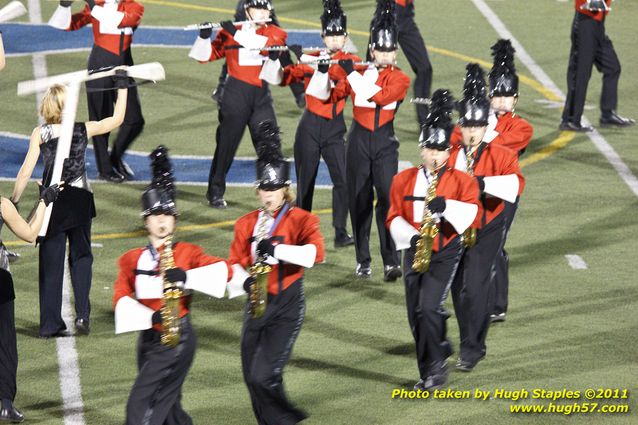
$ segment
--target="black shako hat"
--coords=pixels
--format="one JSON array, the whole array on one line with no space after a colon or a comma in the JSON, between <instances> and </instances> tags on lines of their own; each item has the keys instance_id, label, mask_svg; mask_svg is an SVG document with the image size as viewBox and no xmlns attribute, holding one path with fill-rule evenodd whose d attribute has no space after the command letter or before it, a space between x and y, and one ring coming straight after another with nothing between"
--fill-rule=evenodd
<instances>
[{"instance_id":1,"label":"black shako hat","mask_svg":"<svg viewBox=\"0 0 638 425\"><path fill-rule=\"evenodd\" d=\"M398 46L398 28L396 22L396 5L395 0L377 0L377 6L370 27L370 50L388 52L397 50Z\"/></svg>"},{"instance_id":2,"label":"black shako hat","mask_svg":"<svg viewBox=\"0 0 638 425\"><path fill-rule=\"evenodd\" d=\"M510 40L500 39L491 47L493 59L493 66L488 75L490 88L489 93L489 97L500 96L510 97L518 95L519 79L515 69L514 58L515 50L512 45Z\"/></svg>"},{"instance_id":3,"label":"black shako hat","mask_svg":"<svg viewBox=\"0 0 638 425\"><path fill-rule=\"evenodd\" d=\"M332 36L347 35L347 17L343 11L339 0L323 0L324 11L320 18L322 27L321 36Z\"/></svg>"},{"instance_id":4,"label":"black shako hat","mask_svg":"<svg viewBox=\"0 0 638 425\"><path fill-rule=\"evenodd\" d=\"M256 169L257 179L255 183L257 188L265 190L276 190L286 186L290 185L290 164L283 156L281 149L281 142L279 129L273 121L264 121L259 123L256 138L256 142L258 158L256 165Z\"/></svg>"},{"instance_id":5,"label":"black shako hat","mask_svg":"<svg viewBox=\"0 0 638 425\"><path fill-rule=\"evenodd\" d=\"M450 137L453 129L452 116L454 108L454 100L450 92L445 89L437 89L431 97L430 109L426 119L421 129L419 140L419 147L440 150L447 150L450 146Z\"/></svg>"},{"instance_id":6,"label":"black shako hat","mask_svg":"<svg viewBox=\"0 0 638 425\"><path fill-rule=\"evenodd\" d=\"M466 73L463 90L463 98L458 104L458 108L460 113L459 124L464 127L470 127L474 126L479 127L487 126L490 107L490 103L486 96L486 88L484 72L478 63L469 63L466 68Z\"/></svg>"},{"instance_id":7,"label":"black shako hat","mask_svg":"<svg viewBox=\"0 0 638 425\"><path fill-rule=\"evenodd\" d=\"M163 214L177 216L178 214L175 203L176 189L174 183L174 178L171 164L168 155L168 150L165 146L160 145L150 154L152 174L153 174L151 183L143 193L141 198L142 208L142 216L146 217L153 214Z\"/></svg>"}]
</instances>

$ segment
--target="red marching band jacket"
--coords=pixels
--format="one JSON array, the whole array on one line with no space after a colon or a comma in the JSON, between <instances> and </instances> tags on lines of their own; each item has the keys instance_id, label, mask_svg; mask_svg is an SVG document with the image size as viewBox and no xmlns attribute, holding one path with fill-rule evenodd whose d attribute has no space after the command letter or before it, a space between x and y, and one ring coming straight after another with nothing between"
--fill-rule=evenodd
<instances>
[{"instance_id":1,"label":"red marching band jacket","mask_svg":"<svg viewBox=\"0 0 638 425\"><path fill-rule=\"evenodd\" d=\"M369 68L363 73L355 71L342 80L332 89L330 102L336 102L350 95L353 100L353 116L355 121L370 131L374 131L393 120L399 103L404 99L408 91L410 83L410 78L395 66L389 66L379 71L375 68ZM370 90L376 85L376 89Z\"/></svg>"},{"instance_id":2,"label":"red marching band jacket","mask_svg":"<svg viewBox=\"0 0 638 425\"><path fill-rule=\"evenodd\" d=\"M489 143L506 147L517 153L520 156L529 144L533 135L533 128L529 122L518 115L511 113L506 113L498 118L497 123L494 130L499 134ZM460 126L456 125L451 136L451 143L461 143L462 138Z\"/></svg>"},{"instance_id":3,"label":"red marching band jacket","mask_svg":"<svg viewBox=\"0 0 638 425\"><path fill-rule=\"evenodd\" d=\"M162 298L154 298L136 299L137 285L148 284L162 284L161 279L157 279L159 272L159 258L163 248L154 255L148 247L132 249L121 256L119 260L119 273L114 286L113 307L115 308L120 300L125 297L130 297L147 307L155 311L160 310L162 306ZM184 242L177 242L172 245L175 267L181 268L186 271L226 261L222 258L206 255L202 248L196 245ZM180 301L180 318L189 313L190 296L184 296ZM226 282L232 278L232 269L226 263L227 275ZM155 329L161 330L161 325L154 325ZM211 276L211 283L215 278ZM150 281L157 278L155 282Z\"/></svg>"},{"instance_id":4,"label":"red marching band jacket","mask_svg":"<svg viewBox=\"0 0 638 425\"><path fill-rule=\"evenodd\" d=\"M328 119L332 119L341 114L345 107L345 98L332 102L326 102L311 95L306 92L306 109L318 116ZM281 85L285 86L297 82L303 82L306 91L315 71L309 64L301 64L290 65L284 68L283 79ZM347 76L341 67L337 63L330 66L328 73L330 81L335 84L339 81L345 79ZM332 60L350 59L356 62L361 60L358 56L341 51L339 51L331 56ZM310 56L318 56L319 52L307 55Z\"/></svg>"},{"instance_id":5,"label":"red marching band jacket","mask_svg":"<svg viewBox=\"0 0 638 425\"><path fill-rule=\"evenodd\" d=\"M495 176L515 176L518 181L518 187L514 195L520 196L524 190L525 180L520 170L518 163L518 156L512 150L496 144L488 143L483 142L473 154L474 160L474 176L482 176L485 178ZM484 179L486 185L484 196L481 197L483 201L483 216L481 219L481 228L489 223L503 211L504 207L504 199L489 194L488 187L488 182ZM461 143L454 143L451 148L451 153L448 163L456 168L465 171L466 158L464 148ZM514 202L515 196L509 201ZM464 164L460 168L459 164Z\"/></svg>"},{"instance_id":6,"label":"red marching band jacket","mask_svg":"<svg viewBox=\"0 0 638 425\"><path fill-rule=\"evenodd\" d=\"M314 258L303 258L304 262L308 263L310 267L314 264L322 262L324 258L324 244L323 237L320 231L319 220L317 216L297 207L291 207L279 222L271 237L275 245L284 245L303 246L311 244L316 248ZM230 248L228 262L233 266L237 264L246 269L255 263L255 250L257 244L254 240L255 229L260 215L260 210L255 210L239 218L235 224L235 235ZM275 295L279 293L280 278L283 291L302 277L304 273L304 267L300 265L278 260L276 264L272 264L273 270L269 273L268 284L268 293ZM279 257L278 246L275 250L275 258ZM275 219L282 209L275 214Z\"/></svg>"},{"instance_id":7,"label":"red marching band jacket","mask_svg":"<svg viewBox=\"0 0 638 425\"><path fill-rule=\"evenodd\" d=\"M248 84L258 87L262 87L262 81L260 78L260 74L263 64L260 57L268 56L268 52L250 51L242 46L231 34L221 28L217 33L215 38L212 42L212 53L209 59L211 61L225 57L229 75ZM278 46L285 45L287 39L287 35L286 31L275 25L270 24L259 27L255 32L256 35L267 37L268 39L265 46ZM241 30L242 24L236 27Z\"/></svg>"},{"instance_id":8,"label":"red marching band jacket","mask_svg":"<svg viewBox=\"0 0 638 425\"><path fill-rule=\"evenodd\" d=\"M68 30L77 30L91 23L94 39L94 43L98 46L114 54L119 56L120 52L121 34L124 33L122 44L122 51L129 49L132 42L133 32L140 22L144 13L144 6L132 0L121 0L117 5L117 11L124 14L122 19L117 26L117 28L110 28L105 25L101 25L100 21L93 16L91 10L87 5L81 12L73 14L71 20L71 24ZM104 0L96 0L96 7L100 7L104 6Z\"/></svg>"},{"instance_id":9,"label":"red marching band jacket","mask_svg":"<svg viewBox=\"0 0 638 425\"><path fill-rule=\"evenodd\" d=\"M603 21L603 20L609 12L608 11L598 12L593 12L586 10L580 8L587 3L587 0L574 0L575 10L580 13L589 16L598 21ZM611 7L612 0L605 0L608 7Z\"/></svg>"},{"instance_id":10,"label":"red marching band jacket","mask_svg":"<svg viewBox=\"0 0 638 425\"><path fill-rule=\"evenodd\" d=\"M394 176L390 193L390 208L387 216L386 223L396 241L396 232L393 232L393 222L401 217L417 231L405 237L406 242L420 230L423 212L425 194L427 190L425 185L419 190L415 191L416 185L425 182L423 167L412 167L401 172ZM444 168L439 171L439 181L437 185L436 195L444 197L446 201L453 200L477 206L473 213L468 213L467 224L473 227L479 227L483 209L479 197L479 191L478 182L465 173L451 168ZM445 219L445 214L439 223L439 232L433 241L433 251L437 252L444 248L449 242L459 235L451 223ZM420 202L419 208L415 208L415 202ZM397 243L398 250L401 244Z\"/></svg>"},{"instance_id":11,"label":"red marching band jacket","mask_svg":"<svg viewBox=\"0 0 638 425\"><path fill-rule=\"evenodd\" d=\"M413 0L396 0L396 4L402 6L402 7L406 7L408 5L413 3Z\"/></svg>"}]
</instances>

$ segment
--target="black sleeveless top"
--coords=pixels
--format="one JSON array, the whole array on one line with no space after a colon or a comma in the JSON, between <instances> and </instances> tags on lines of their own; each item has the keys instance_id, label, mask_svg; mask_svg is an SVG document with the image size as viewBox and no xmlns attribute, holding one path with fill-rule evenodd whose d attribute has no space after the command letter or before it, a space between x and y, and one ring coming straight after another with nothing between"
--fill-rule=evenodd
<instances>
[{"instance_id":1,"label":"black sleeveless top","mask_svg":"<svg viewBox=\"0 0 638 425\"><path fill-rule=\"evenodd\" d=\"M69 156L65 161L62 174L62 179L66 184L54 204L46 236L50 236L65 230L90 223L91 219L96 216L93 195L88 188L76 187L70 185L79 179L85 179L86 170L85 161L86 148L88 143L87 129L84 123L75 123ZM49 186L52 175L57 147L59 138L53 136L52 126L47 124L41 127L40 135L43 142L40 146L44 163L43 181L45 186Z\"/></svg>"},{"instance_id":2,"label":"black sleeveless top","mask_svg":"<svg viewBox=\"0 0 638 425\"><path fill-rule=\"evenodd\" d=\"M88 139L86 127L84 123L75 123L74 127L69 156L65 161L62 176L62 180L68 184L79 178L83 177L86 172L85 159L85 155ZM43 156L44 166L44 171L42 180L45 187L51 184L51 177L53 170L59 137L54 137L51 124L46 124L41 127L40 135L43 142L40 147Z\"/></svg>"}]
</instances>

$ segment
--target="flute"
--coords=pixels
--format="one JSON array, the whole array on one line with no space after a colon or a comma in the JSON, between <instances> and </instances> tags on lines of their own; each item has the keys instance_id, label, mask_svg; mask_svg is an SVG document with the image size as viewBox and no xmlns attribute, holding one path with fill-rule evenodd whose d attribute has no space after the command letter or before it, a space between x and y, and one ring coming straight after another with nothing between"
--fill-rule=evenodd
<instances>
[{"instance_id":1,"label":"flute","mask_svg":"<svg viewBox=\"0 0 638 425\"><path fill-rule=\"evenodd\" d=\"M312 65L327 64L331 65L338 64L340 60L328 59L321 59L319 58L315 60L304 61L298 62L302 64ZM359 62L353 62L353 66L375 66L380 64L376 62L366 61L361 61Z\"/></svg>"},{"instance_id":2,"label":"flute","mask_svg":"<svg viewBox=\"0 0 638 425\"><path fill-rule=\"evenodd\" d=\"M213 29L222 27L220 23L206 23L204 24L195 24L184 27L184 31L189 31L205 29ZM252 23L258 24L267 23L273 20L269 18L267 19L253 20L239 21L231 23L234 25L242 25Z\"/></svg>"}]
</instances>

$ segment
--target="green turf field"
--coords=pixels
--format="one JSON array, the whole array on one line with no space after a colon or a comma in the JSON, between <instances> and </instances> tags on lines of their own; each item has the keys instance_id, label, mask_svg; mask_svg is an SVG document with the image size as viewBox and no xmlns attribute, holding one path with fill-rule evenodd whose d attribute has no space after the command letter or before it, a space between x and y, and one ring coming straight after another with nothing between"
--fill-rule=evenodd
<instances>
[{"instance_id":1,"label":"green turf field","mask_svg":"<svg viewBox=\"0 0 638 425\"><path fill-rule=\"evenodd\" d=\"M507 321L490 328L487 356L470 375L452 371L448 386L455 390L579 390L605 388L629 389L629 400L592 400L601 404L627 403L635 411L637 384L638 296L635 261L638 250L637 198L586 135L567 136L567 146L542 159L537 155L562 135L557 131L561 108L548 109L536 100L553 100L518 60L518 70L531 83L522 85L518 112L534 125L535 135L524 157L527 186L507 245L510 256L510 308ZM375 228L372 235L373 277L370 281L354 281L354 249L333 250L329 190L319 190L315 196L327 245L327 260L306 273L307 316L284 377L290 398L310 413L308 424L487 424L638 423L637 414L510 414L508 400L391 400L393 388L410 388L418 378L412 339L407 324L402 283L383 284ZM99 214L93 225L94 241L104 246L94 249L92 334L75 340L79 356L85 424L95 425L123 424L125 403L136 373L134 334L115 336L110 302L118 257L129 248L145 244L145 237L125 235L141 230L139 199L143 185L93 185ZM166 69L167 81L139 89L147 125L132 149L147 152L161 142L179 154L212 155L217 112L209 94L216 83L222 62L201 65L188 58L186 49L133 48L136 63L160 60ZM242 300L216 300L196 294L192 314L200 344L196 358L185 386L183 404L197 424L244 425L254 423L248 394L242 380L239 353ZM12 245L23 257L13 266L20 361L16 404L25 414L29 423L47 425L64 424L55 341L38 340L37 252L33 247ZM418 22L427 44L434 69L434 89L442 86L460 94L466 61L458 55L489 61L489 49L498 36L470 0L416 1ZM572 10L572 1L543 0L489 0L489 4L532 57L564 92ZM201 244L211 254L226 257L232 236L232 225L217 224L232 220L257 206L252 189L231 187L226 194L231 208L222 212L206 207L203 186L179 187L179 239ZM638 54L634 45L638 2L628 0L616 3L606 25L624 69L619 92L619 112L638 119ZM0 131L28 134L37 123L34 97L16 98L16 82L33 78L32 62L28 58L9 58L0 79ZM147 1L143 24L175 26L230 18L234 0ZM274 0L284 28L316 29L322 8L319 0ZM300 115L288 88L273 88L276 111L284 133L284 152L291 157L294 132ZM342 0L355 45L365 51L366 31L373 9L373 0ZM637 127L623 130L600 130L633 173L638 175ZM395 123L403 160L416 161L417 124L412 106L404 104ZM49 75L83 69L87 52L46 56ZM587 116L597 125L600 77L595 71L589 86ZM578 254L588 263L588 270L572 270L564 255ZM449 338L458 349L458 329L453 315L448 322ZM244 140L237 155L255 156L250 140ZM45 22L57 4L41 1ZM88 119L83 96L77 113L80 120ZM0 193L9 197L13 184L3 181ZM23 207L35 198L35 185L25 196ZM399 65L412 77L407 61L400 55ZM548 404L528 399L513 404ZM15 240L5 229L4 240Z\"/></svg>"}]
</instances>

